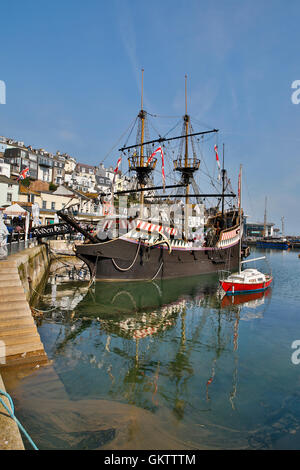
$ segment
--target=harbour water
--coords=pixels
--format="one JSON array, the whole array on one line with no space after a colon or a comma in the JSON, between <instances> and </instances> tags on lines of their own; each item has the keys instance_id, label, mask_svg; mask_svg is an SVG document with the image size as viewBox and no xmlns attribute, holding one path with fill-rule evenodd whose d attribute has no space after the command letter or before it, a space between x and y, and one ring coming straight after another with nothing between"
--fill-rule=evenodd
<instances>
[{"instance_id":1,"label":"harbour water","mask_svg":"<svg viewBox=\"0 0 300 470\"><path fill-rule=\"evenodd\" d=\"M258 261L256 267L265 270L271 269L274 276L273 286L265 293L220 298L217 291L218 277L213 275L187 279L141 283L97 283L91 286L84 279L85 272L80 272L81 280L69 280L58 276L62 271L56 270L49 280L35 308L44 311L38 320L40 336L52 365L37 369L31 374L18 381L12 381L10 392L16 403L16 414L40 449L300 449L300 365L297 360L297 350L291 346L300 336L300 261L297 251L252 250L251 257L266 255L269 263Z\"/></svg>"}]
</instances>

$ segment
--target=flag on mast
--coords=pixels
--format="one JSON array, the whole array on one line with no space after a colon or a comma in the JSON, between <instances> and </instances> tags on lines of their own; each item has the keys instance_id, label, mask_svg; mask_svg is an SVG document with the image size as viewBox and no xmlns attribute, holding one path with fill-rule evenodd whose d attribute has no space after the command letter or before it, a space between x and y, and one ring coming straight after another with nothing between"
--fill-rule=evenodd
<instances>
[{"instance_id":1,"label":"flag on mast","mask_svg":"<svg viewBox=\"0 0 300 470\"><path fill-rule=\"evenodd\" d=\"M162 171L163 187L164 187L163 189L165 192L165 178L164 163L164 157L162 149L161 149L162 165Z\"/></svg>"},{"instance_id":2,"label":"flag on mast","mask_svg":"<svg viewBox=\"0 0 300 470\"><path fill-rule=\"evenodd\" d=\"M117 162L117 165L115 169L114 170L113 185L115 182L116 176L122 159L122 157L120 157Z\"/></svg>"},{"instance_id":3,"label":"flag on mast","mask_svg":"<svg viewBox=\"0 0 300 470\"><path fill-rule=\"evenodd\" d=\"M154 157L157 152L160 152L162 161L162 173L163 185L165 188L165 179L164 162L164 157L162 147L158 147L150 156L147 161L147 165L152 161Z\"/></svg>"},{"instance_id":4,"label":"flag on mast","mask_svg":"<svg viewBox=\"0 0 300 470\"><path fill-rule=\"evenodd\" d=\"M25 169L21 171L17 179L17 181L22 180L29 176L29 167L26 167Z\"/></svg>"},{"instance_id":5,"label":"flag on mast","mask_svg":"<svg viewBox=\"0 0 300 470\"><path fill-rule=\"evenodd\" d=\"M117 165L115 169L114 170L115 175L116 174L119 168L120 162L121 164L122 157L120 157L117 162Z\"/></svg>"},{"instance_id":6,"label":"flag on mast","mask_svg":"<svg viewBox=\"0 0 300 470\"><path fill-rule=\"evenodd\" d=\"M215 144L214 148L216 155L216 159L219 171L218 178L219 181L221 179L221 175L220 173L221 167L219 158L218 153L218 146L216 145Z\"/></svg>"},{"instance_id":7,"label":"flag on mast","mask_svg":"<svg viewBox=\"0 0 300 470\"><path fill-rule=\"evenodd\" d=\"M162 152L162 151L161 147L158 147L150 156L147 161L147 166L153 159L153 158L157 152L163 153Z\"/></svg>"}]
</instances>

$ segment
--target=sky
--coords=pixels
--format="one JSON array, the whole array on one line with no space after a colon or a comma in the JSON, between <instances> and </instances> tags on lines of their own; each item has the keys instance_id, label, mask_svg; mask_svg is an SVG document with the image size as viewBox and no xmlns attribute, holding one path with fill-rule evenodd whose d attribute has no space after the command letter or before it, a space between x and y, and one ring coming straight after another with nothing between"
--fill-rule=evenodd
<instances>
[{"instance_id":1,"label":"sky","mask_svg":"<svg viewBox=\"0 0 300 470\"><path fill-rule=\"evenodd\" d=\"M116 164L118 157L118 143L125 144L124 134L136 116L141 106L141 69L144 68L144 108L156 117L153 125L163 136L185 113L185 74L187 74L188 112L198 125L196 131L219 128L218 138L214 136L202 145L201 154L208 167L215 171L214 143L225 147L225 165L235 190L240 166L243 170L242 199L245 212L252 221L263 221L266 196L268 220L281 229L281 217L284 217L286 235L300 235L299 201L300 197L300 105L292 102L292 82L300 80L299 33L300 2L295 0L217 0L210 2L199 0L88 0L14 1L2 0L0 20L0 79L6 84L6 104L0 104L0 135L20 140L36 148L43 148L54 153L58 150L73 155L79 162L97 165L103 161L107 166Z\"/></svg>"}]
</instances>

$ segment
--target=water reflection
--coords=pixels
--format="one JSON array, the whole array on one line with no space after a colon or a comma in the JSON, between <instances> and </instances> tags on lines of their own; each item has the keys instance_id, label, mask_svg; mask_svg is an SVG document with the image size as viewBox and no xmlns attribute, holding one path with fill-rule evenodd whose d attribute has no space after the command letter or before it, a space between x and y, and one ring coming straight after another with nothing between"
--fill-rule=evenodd
<instances>
[{"instance_id":1,"label":"water reflection","mask_svg":"<svg viewBox=\"0 0 300 470\"><path fill-rule=\"evenodd\" d=\"M46 312L40 318L39 332L49 358L53 360L53 369L37 369L36 373L22 381L18 391L14 390L14 399L20 397L19 418L41 448L78 448L135 449L264 448L299 448L300 432L299 367L291 363L292 345L299 330L299 295L300 263L295 253L273 252L270 256L275 281L272 289L265 292L224 297L218 295L217 280L213 276L164 282L90 285L90 280L71 280L68 276L56 279L56 288L49 282L36 307Z\"/></svg>"},{"instance_id":2,"label":"water reflection","mask_svg":"<svg viewBox=\"0 0 300 470\"><path fill-rule=\"evenodd\" d=\"M156 412L161 406L167 406L179 421L197 411L211 410L213 400L219 400L218 394L225 394L233 410L237 392L239 322L252 316L255 308L257 318L264 313L256 311L265 303L265 292L223 298L218 291L218 277L214 275L205 276L157 282L99 283L92 285L87 282L70 283L56 277L54 285L52 276L41 305L56 306L56 310L45 314L41 322L55 322L62 326L55 335L49 338L56 371L72 399L77 399L88 396L108 397ZM219 383L220 368L222 372L226 369L226 383ZM85 376L86 383L83 391L81 376ZM242 305L246 307L241 315Z\"/></svg>"}]
</instances>

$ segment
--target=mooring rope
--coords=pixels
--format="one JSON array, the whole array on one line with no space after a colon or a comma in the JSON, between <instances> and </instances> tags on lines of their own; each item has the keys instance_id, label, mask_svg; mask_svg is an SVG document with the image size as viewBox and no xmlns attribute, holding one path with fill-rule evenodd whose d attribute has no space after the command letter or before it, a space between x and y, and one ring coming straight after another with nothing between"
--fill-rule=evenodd
<instances>
[{"instance_id":1,"label":"mooring rope","mask_svg":"<svg viewBox=\"0 0 300 470\"><path fill-rule=\"evenodd\" d=\"M57 309L58 307L56 306L50 309L46 310L37 309L37 308L31 306L30 308L33 314L34 314L34 312L44 313L48 313L53 311Z\"/></svg>"},{"instance_id":2,"label":"mooring rope","mask_svg":"<svg viewBox=\"0 0 300 470\"><path fill-rule=\"evenodd\" d=\"M94 266L93 272L91 272L91 278L88 286L88 290L90 289L91 285L95 283L96 279L96 275L97 267L98 262L99 254L97 254L96 262Z\"/></svg>"},{"instance_id":3,"label":"mooring rope","mask_svg":"<svg viewBox=\"0 0 300 470\"><path fill-rule=\"evenodd\" d=\"M136 260L140 249L141 241L140 239L139 243L136 253L136 254L133 261L129 267L125 268L119 267L116 263L114 259L112 257L112 261L115 267L119 270L125 272L123 271L127 271L131 269L135 263Z\"/></svg>"},{"instance_id":4,"label":"mooring rope","mask_svg":"<svg viewBox=\"0 0 300 470\"><path fill-rule=\"evenodd\" d=\"M156 278L160 271L162 267L164 262L162 261L159 268L158 269L158 270L154 276L155 277L152 277L151 281L152 281Z\"/></svg>"},{"instance_id":5,"label":"mooring rope","mask_svg":"<svg viewBox=\"0 0 300 470\"><path fill-rule=\"evenodd\" d=\"M4 399L0 398L0 402L6 410L10 416L16 423L20 429L24 434L34 449L35 450L39 450L27 432L19 421L14 414L14 407L12 399L9 394L0 389L0 395L2 395L8 398L11 407L11 411L9 408L3 400Z\"/></svg>"}]
</instances>

